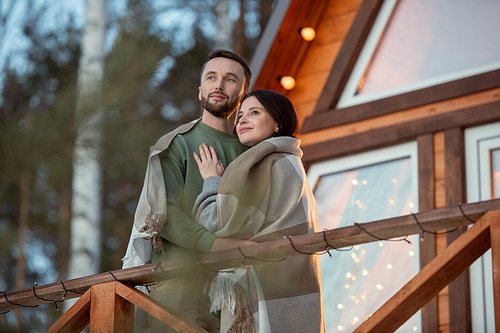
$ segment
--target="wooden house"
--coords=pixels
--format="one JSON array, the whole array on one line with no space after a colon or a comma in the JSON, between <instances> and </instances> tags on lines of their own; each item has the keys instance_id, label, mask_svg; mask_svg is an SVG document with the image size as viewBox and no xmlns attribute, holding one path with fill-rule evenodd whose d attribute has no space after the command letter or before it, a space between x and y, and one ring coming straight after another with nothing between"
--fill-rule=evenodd
<instances>
[{"instance_id":1,"label":"wooden house","mask_svg":"<svg viewBox=\"0 0 500 333\"><path fill-rule=\"evenodd\" d=\"M320 230L402 214L456 206L462 203L500 198L500 22L500 2L489 0L476 2L441 0L281 0L276 6L251 63L254 74L253 89L271 89L287 95L293 103L300 118L303 159L320 208ZM350 332L377 308L392 292L391 285L397 286L424 266L464 232L463 228L452 232L423 233L423 240L414 239L411 247L403 241L385 252L377 249L377 244L335 255L333 268L325 270L328 260L322 261L324 297L328 332ZM493 295L491 284L491 260L487 257L479 260L423 308L401 332L494 332ZM317 36L311 41L304 40L300 33L304 27L313 27ZM285 75L294 78L295 86L287 91L279 82Z\"/></svg>"}]
</instances>

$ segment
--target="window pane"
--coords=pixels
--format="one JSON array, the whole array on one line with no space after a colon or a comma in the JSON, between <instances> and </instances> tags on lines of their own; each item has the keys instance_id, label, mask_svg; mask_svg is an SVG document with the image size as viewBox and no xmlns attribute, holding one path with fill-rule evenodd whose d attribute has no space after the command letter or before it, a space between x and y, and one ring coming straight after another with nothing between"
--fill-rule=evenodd
<instances>
[{"instance_id":1,"label":"window pane","mask_svg":"<svg viewBox=\"0 0 500 333\"><path fill-rule=\"evenodd\" d=\"M372 243L355 246L351 251L330 251L333 257L323 256L321 260L321 271L327 330L329 332L351 332L373 313L414 276L418 269L418 245L412 244L402 241L377 241ZM320 177L314 192L319 206L319 230L351 226L356 222L368 222L412 213L413 204L410 157L341 172L334 173ZM412 318L398 331L403 332L421 331L416 318Z\"/></svg>"},{"instance_id":2,"label":"window pane","mask_svg":"<svg viewBox=\"0 0 500 333\"><path fill-rule=\"evenodd\" d=\"M474 74L485 71L485 66L499 67L500 53L500 0L481 0L467 1L445 0L399 0L379 44L359 86L358 94L365 94L384 90L467 70L478 70Z\"/></svg>"},{"instance_id":3,"label":"window pane","mask_svg":"<svg viewBox=\"0 0 500 333\"><path fill-rule=\"evenodd\" d=\"M493 199L500 198L500 149L496 149L491 152L492 170L492 185Z\"/></svg>"}]
</instances>

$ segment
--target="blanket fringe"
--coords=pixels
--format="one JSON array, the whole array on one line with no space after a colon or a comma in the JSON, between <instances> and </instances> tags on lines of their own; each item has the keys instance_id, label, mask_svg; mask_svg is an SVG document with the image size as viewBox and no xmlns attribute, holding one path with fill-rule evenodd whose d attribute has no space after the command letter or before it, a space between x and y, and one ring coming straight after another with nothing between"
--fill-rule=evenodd
<instances>
[{"instance_id":1,"label":"blanket fringe","mask_svg":"<svg viewBox=\"0 0 500 333\"><path fill-rule=\"evenodd\" d=\"M237 301L235 307L235 319L227 331L229 333L253 333L256 331L255 324L255 320L252 311L251 304L251 300L247 290L238 285L236 287L238 296L236 299Z\"/></svg>"},{"instance_id":2,"label":"blanket fringe","mask_svg":"<svg viewBox=\"0 0 500 333\"><path fill-rule=\"evenodd\" d=\"M145 233L149 235L149 239L152 243L153 248L158 251L164 252L163 244L161 235L163 232L163 228L165 221L166 223L166 218L165 214L159 213L148 213L145 220L145 225L141 228L140 232Z\"/></svg>"},{"instance_id":3,"label":"blanket fringe","mask_svg":"<svg viewBox=\"0 0 500 333\"><path fill-rule=\"evenodd\" d=\"M234 319L226 332L231 333L242 333L240 332L250 333L255 332L255 322L252 310L252 301L247 290L237 283L237 281L227 277L222 274L211 276L211 282L208 293L211 301L211 307L210 311L215 313L220 310L225 309L229 311ZM205 287L205 292L207 292L207 284Z\"/></svg>"}]
</instances>

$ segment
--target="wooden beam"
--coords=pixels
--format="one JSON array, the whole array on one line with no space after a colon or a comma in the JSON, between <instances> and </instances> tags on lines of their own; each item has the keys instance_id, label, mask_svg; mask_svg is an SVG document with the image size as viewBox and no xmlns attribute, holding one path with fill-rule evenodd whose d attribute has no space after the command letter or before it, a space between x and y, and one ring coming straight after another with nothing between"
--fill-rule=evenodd
<instances>
[{"instance_id":1,"label":"wooden beam","mask_svg":"<svg viewBox=\"0 0 500 333\"><path fill-rule=\"evenodd\" d=\"M348 79L375 19L383 2L382 0L364 0L359 9L357 14L337 56L323 90L316 105L313 115L311 119L315 119L315 114L323 112L335 106ZM304 124L307 132L311 122L309 117Z\"/></svg>"},{"instance_id":2,"label":"wooden beam","mask_svg":"<svg viewBox=\"0 0 500 333\"><path fill-rule=\"evenodd\" d=\"M484 73L434 86L387 98L342 109L336 109L334 105L330 105L326 111L323 107L327 105L320 104L322 94L313 114L305 119L301 132L307 133L368 119L389 114L395 112L459 97L499 87L500 77L500 70L496 70L490 72ZM330 90L326 83L323 93Z\"/></svg>"},{"instance_id":3,"label":"wooden beam","mask_svg":"<svg viewBox=\"0 0 500 333\"><path fill-rule=\"evenodd\" d=\"M496 101L491 103L470 107L456 111L385 127L340 138L326 141L302 147L304 154L302 160L307 164L370 150L377 148L385 147L399 143L415 140L418 136L441 131L455 127L468 127L475 126L500 120L500 101Z\"/></svg>"},{"instance_id":4,"label":"wooden beam","mask_svg":"<svg viewBox=\"0 0 500 333\"><path fill-rule=\"evenodd\" d=\"M500 332L500 219L490 221L490 240L492 252L492 265L493 281L494 303L495 332Z\"/></svg>"},{"instance_id":5,"label":"wooden beam","mask_svg":"<svg viewBox=\"0 0 500 333\"><path fill-rule=\"evenodd\" d=\"M500 210L496 210L487 213L471 228L441 253L377 311L355 330L356 333L368 332L373 333L382 333L393 332L410 318L442 289L457 277L490 248L490 224L495 220L500 220Z\"/></svg>"},{"instance_id":6,"label":"wooden beam","mask_svg":"<svg viewBox=\"0 0 500 333\"><path fill-rule=\"evenodd\" d=\"M433 232L439 230L469 225L471 222L468 218L475 221L488 211L500 209L500 199L461 205L464 215L459 206L445 208L409 215L360 224L363 229L357 226L351 226L310 234L293 237L293 243L296 248L304 252L319 252L325 250L325 238L332 247L340 248L377 241L379 240L363 231L365 230L379 238L387 239L422 233L421 229L414 219L416 218L425 230ZM245 258L237 248L213 253L204 253L196 256L180 259L165 261L158 265L152 264L109 272L65 281L64 285L67 290L72 290L83 292L87 290L93 285L117 280L123 283L131 285L147 284L174 277L188 277L201 272L206 272L210 269L217 270L240 266ZM0 293L0 311L7 311L20 307L12 304L31 305L51 303L40 299L55 300L60 300L65 291L59 282L36 287L36 293L40 298L35 297L32 288L28 288L6 293L11 304ZM282 239L241 247L241 251L247 256L246 262L250 264L260 262L256 258L265 260L280 259L301 254L293 249L288 239ZM80 296L74 293L68 294L66 298L74 298Z\"/></svg>"},{"instance_id":7,"label":"wooden beam","mask_svg":"<svg viewBox=\"0 0 500 333\"><path fill-rule=\"evenodd\" d=\"M116 282L114 282L116 285L115 289L117 294L124 299L140 308L161 321L179 332L188 333L206 333L208 332L188 320L179 314L173 311L156 300L132 287Z\"/></svg>"},{"instance_id":8,"label":"wooden beam","mask_svg":"<svg viewBox=\"0 0 500 333\"><path fill-rule=\"evenodd\" d=\"M45 333L67 333L80 332L86 327L87 327L90 321L90 291L88 291L77 300L75 304L62 315Z\"/></svg>"},{"instance_id":9,"label":"wooden beam","mask_svg":"<svg viewBox=\"0 0 500 333\"><path fill-rule=\"evenodd\" d=\"M463 130L459 127L454 127L444 131L445 145L445 170L446 206L452 206L465 201L465 176L464 147ZM470 302L470 285L469 272L467 270L449 285L449 302L450 332L462 333L471 332L472 328L472 324ZM460 229L446 235L448 246L458 239L462 234L466 232L466 229Z\"/></svg>"},{"instance_id":10,"label":"wooden beam","mask_svg":"<svg viewBox=\"0 0 500 333\"><path fill-rule=\"evenodd\" d=\"M434 167L434 141L433 134L426 134L417 138L418 148L418 161L419 211L425 211L435 209L434 190L435 192ZM439 329L438 316L438 302L437 297L433 297L422 309L422 333L438 333ZM432 234L426 234L420 242L420 268L422 269L434 259L436 255L436 237Z\"/></svg>"}]
</instances>

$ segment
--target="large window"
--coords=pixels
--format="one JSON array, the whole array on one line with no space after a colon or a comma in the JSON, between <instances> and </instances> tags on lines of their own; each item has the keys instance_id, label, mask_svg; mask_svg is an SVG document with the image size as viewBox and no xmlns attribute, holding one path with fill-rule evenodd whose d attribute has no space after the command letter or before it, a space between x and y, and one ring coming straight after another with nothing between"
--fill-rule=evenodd
<instances>
[{"instance_id":1,"label":"large window","mask_svg":"<svg viewBox=\"0 0 500 333\"><path fill-rule=\"evenodd\" d=\"M500 9L500 0L481 0L467 1L445 0L385 0L337 106L341 108L379 99L494 70L500 68Z\"/></svg>"},{"instance_id":2,"label":"large window","mask_svg":"<svg viewBox=\"0 0 500 333\"><path fill-rule=\"evenodd\" d=\"M468 202L474 202L500 198L500 123L486 125L472 128L465 130L465 142L466 148L465 152L466 160L467 196ZM482 332L491 333L495 332L493 291L491 257L491 249L473 264L470 269L471 297L471 304L473 332Z\"/></svg>"},{"instance_id":3,"label":"large window","mask_svg":"<svg viewBox=\"0 0 500 333\"><path fill-rule=\"evenodd\" d=\"M408 143L393 147L333 160L312 165L308 173L308 180L314 185L314 194L318 203L320 230L351 226L356 222L368 222L407 214L418 211L417 192L417 143ZM419 260L418 237L410 236L411 244L401 241L378 241L353 247L350 251L331 251L333 257L323 256L321 262L322 284L327 328L327 332L351 332L373 313L401 288L419 271ZM400 332L421 332L420 312L400 328Z\"/></svg>"}]
</instances>

